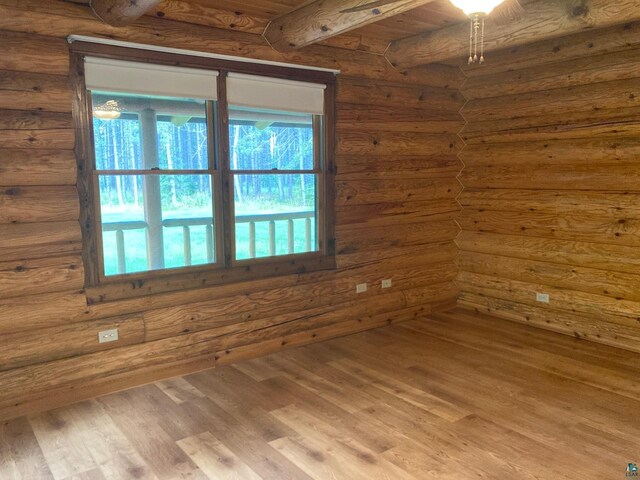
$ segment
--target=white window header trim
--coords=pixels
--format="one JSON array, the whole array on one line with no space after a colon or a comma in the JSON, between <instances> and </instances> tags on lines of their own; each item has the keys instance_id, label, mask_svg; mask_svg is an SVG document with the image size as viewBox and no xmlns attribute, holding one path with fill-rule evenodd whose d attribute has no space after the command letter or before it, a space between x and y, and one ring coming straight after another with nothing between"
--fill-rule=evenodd
<instances>
[{"instance_id":1,"label":"white window header trim","mask_svg":"<svg viewBox=\"0 0 640 480\"><path fill-rule=\"evenodd\" d=\"M336 75L340 73L340 70L280 62L218 54L213 53L168 47L124 41L81 35L71 35L66 38L69 44L77 41L139 49L160 52L170 53L195 56L248 63L254 63L307 70L332 73Z\"/></svg>"}]
</instances>

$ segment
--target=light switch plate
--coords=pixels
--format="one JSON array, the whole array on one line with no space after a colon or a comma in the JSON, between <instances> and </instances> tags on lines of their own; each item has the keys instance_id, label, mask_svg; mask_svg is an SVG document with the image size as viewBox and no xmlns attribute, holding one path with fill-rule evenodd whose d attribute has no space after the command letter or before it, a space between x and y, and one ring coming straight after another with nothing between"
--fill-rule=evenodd
<instances>
[{"instance_id":1,"label":"light switch plate","mask_svg":"<svg viewBox=\"0 0 640 480\"><path fill-rule=\"evenodd\" d=\"M392 284L392 279L383 279L381 282L381 288L385 289L386 288L391 288Z\"/></svg>"},{"instance_id":2,"label":"light switch plate","mask_svg":"<svg viewBox=\"0 0 640 480\"><path fill-rule=\"evenodd\" d=\"M367 291L367 285L366 283L356 284L356 293L363 293Z\"/></svg>"}]
</instances>

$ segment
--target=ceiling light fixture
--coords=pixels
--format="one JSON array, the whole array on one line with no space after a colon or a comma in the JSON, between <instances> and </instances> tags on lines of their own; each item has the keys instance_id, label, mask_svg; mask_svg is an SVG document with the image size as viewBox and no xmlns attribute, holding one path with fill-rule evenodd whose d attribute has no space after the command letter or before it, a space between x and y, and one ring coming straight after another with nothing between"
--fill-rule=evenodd
<instances>
[{"instance_id":1,"label":"ceiling light fixture","mask_svg":"<svg viewBox=\"0 0 640 480\"><path fill-rule=\"evenodd\" d=\"M113 120L119 118L122 110L118 104L117 100L109 100L105 102L105 103L94 108L93 115L97 118L104 120Z\"/></svg>"},{"instance_id":2,"label":"ceiling light fixture","mask_svg":"<svg viewBox=\"0 0 640 480\"><path fill-rule=\"evenodd\" d=\"M449 0L452 4L463 11L470 19L469 57L468 64L477 63L481 64L484 63L484 20L486 16L492 12L494 8L501 4L505 0ZM478 56L478 43L480 43L480 56Z\"/></svg>"}]
</instances>

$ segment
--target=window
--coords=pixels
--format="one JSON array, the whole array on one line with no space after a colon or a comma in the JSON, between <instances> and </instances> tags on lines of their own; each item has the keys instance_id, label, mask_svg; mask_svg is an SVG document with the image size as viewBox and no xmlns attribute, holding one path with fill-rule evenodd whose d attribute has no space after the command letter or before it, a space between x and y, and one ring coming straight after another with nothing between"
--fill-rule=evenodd
<instances>
[{"instance_id":1,"label":"window","mask_svg":"<svg viewBox=\"0 0 640 480\"><path fill-rule=\"evenodd\" d=\"M235 260L319 251L319 241L319 192L324 182L322 167L322 122L324 106L324 85L313 85L256 76L230 73L228 80L229 141L230 145L230 172L233 187L234 241Z\"/></svg>"},{"instance_id":2,"label":"window","mask_svg":"<svg viewBox=\"0 0 640 480\"><path fill-rule=\"evenodd\" d=\"M317 157L313 142L320 134L320 120L310 115L298 115L287 112L270 112L258 110L244 110L230 107L230 124L229 129L231 160L231 174L233 181L233 206L235 225L235 256L236 260L317 251L318 185L322 184L322 175L316 164Z\"/></svg>"},{"instance_id":3,"label":"window","mask_svg":"<svg viewBox=\"0 0 640 480\"><path fill-rule=\"evenodd\" d=\"M139 279L145 281L159 275L196 276L208 284L333 267L332 182L331 167L333 79L321 73L322 82L312 81L311 74L282 67L272 67L191 57L161 55L157 63L132 61L126 49L116 48L105 57L82 44L73 44L75 63L84 69L84 82L78 77L78 111L84 115L78 125L86 134L79 139L83 160L79 169L79 186L82 199L85 267L88 287Z\"/></svg>"},{"instance_id":4,"label":"window","mask_svg":"<svg viewBox=\"0 0 640 480\"><path fill-rule=\"evenodd\" d=\"M181 98L165 98L145 96L122 96L112 93L93 91L92 99L94 106L93 129L95 160L95 175L100 203L101 235L103 270L104 276L215 263L216 251L213 232L214 226L214 214L215 168L208 151L207 103ZM108 102L117 102L119 117L109 118L115 111L103 110Z\"/></svg>"}]
</instances>

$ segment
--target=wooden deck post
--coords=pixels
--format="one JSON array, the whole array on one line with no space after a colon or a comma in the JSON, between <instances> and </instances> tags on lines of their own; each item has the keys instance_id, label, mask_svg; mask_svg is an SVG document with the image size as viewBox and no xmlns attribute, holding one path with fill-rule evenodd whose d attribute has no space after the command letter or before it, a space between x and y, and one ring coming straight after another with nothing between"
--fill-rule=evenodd
<instances>
[{"instance_id":1,"label":"wooden deck post","mask_svg":"<svg viewBox=\"0 0 640 480\"><path fill-rule=\"evenodd\" d=\"M152 270L164 268L164 256L161 202L160 179L159 175L145 175L143 184L145 221L147 222L147 248L148 268ZM149 170L158 167L157 124L155 111L151 109L145 109L140 113L143 159L144 169Z\"/></svg>"}]
</instances>

